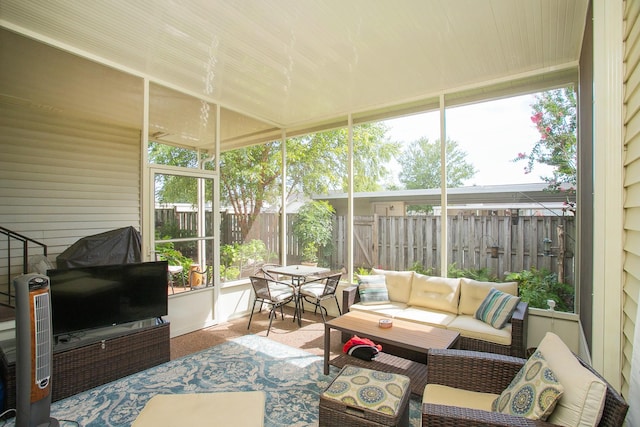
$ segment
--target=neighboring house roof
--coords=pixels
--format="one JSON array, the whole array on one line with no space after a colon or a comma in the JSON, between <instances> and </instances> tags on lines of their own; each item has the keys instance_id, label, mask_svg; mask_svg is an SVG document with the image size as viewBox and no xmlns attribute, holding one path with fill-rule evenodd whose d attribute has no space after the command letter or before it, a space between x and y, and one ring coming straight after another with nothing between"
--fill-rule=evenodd
<instances>
[{"instance_id":1,"label":"neighboring house roof","mask_svg":"<svg viewBox=\"0 0 640 427\"><path fill-rule=\"evenodd\" d=\"M555 192L547 190L548 185L544 183L530 184L497 185L464 187L447 189L448 205L476 205L477 210L479 204L494 205L512 205L523 204L528 206L535 205L552 206L556 207L567 200L568 195L567 191ZM354 193L354 199L364 200L373 203L400 201L412 204L427 204L433 206L440 206L441 200L441 189L421 189L419 190L404 190L380 192L372 192ZM328 195L316 195L313 199L327 200L332 203L347 199L347 193L335 193ZM570 198L575 200L575 195Z\"/></svg>"}]
</instances>

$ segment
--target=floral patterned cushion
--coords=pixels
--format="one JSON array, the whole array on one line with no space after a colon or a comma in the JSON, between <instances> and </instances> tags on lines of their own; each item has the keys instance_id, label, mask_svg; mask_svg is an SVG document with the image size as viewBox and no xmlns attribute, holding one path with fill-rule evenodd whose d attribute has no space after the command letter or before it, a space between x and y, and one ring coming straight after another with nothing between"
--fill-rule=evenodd
<instances>
[{"instance_id":1,"label":"floral patterned cushion","mask_svg":"<svg viewBox=\"0 0 640 427\"><path fill-rule=\"evenodd\" d=\"M399 413L404 395L408 392L410 379L403 375L388 373L347 365L342 370L332 383L322 394L323 398L337 400L347 405L378 412L395 417Z\"/></svg>"},{"instance_id":2,"label":"floral patterned cushion","mask_svg":"<svg viewBox=\"0 0 640 427\"><path fill-rule=\"evenodd\" d=\"M493 403L492 411L544 421L551 414L564 391L563 387L557 380L540 351L536 351L528 360L509 385Z\"/></svg>"}]
</instances>

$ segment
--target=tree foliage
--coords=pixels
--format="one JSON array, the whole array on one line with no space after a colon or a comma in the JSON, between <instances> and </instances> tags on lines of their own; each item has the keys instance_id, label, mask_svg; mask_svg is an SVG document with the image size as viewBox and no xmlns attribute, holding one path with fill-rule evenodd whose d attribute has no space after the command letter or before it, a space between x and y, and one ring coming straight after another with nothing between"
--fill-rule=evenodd
<instances>
[{"instance_id":1,"label":"tree foliage","mask_svg":"<svg viewBox=\"0 0 640 427\"><path fill-rule=\"evenodd\" d=\"M277 206L281 192L282 160L280 141L226 152L222 155L220 172L223 203L230 205L236 214L240 214L239 219L243 236L247 235L258 215L268 205ZM309 196L315 194L324 194L332 190L347 191L348 130L344 128L288 139L286 149L287 169L286 173L288 197L299 194ZM390 172L383 166L399 152L399 145L388 140L385 125L378 123L361 125L354 127L354 191L373 191L380 189L378 183Z\"/></svg>"},{"instance_id":2,"label":"tree foliage","mask_svg":"<svg viewBox=\"0 0 640 427\"><path fill-rule=\"evenodd\" d=\"M302 257L303 261L314 262L318 262L318 250L322 247L327 246L331 241L333 226L333 218L335 211L333 207L326 201L312 201L305 204L301 207L293 224L293 231L300 241L302 248Z\"/></svg>"},{"instance_id":3,"label":"tree foliage","mask_svg":"<svg viewBox=\"0 0 640 427\"><path fill-rule=\"evenodd\" d=\"M188 203L195 205L197 201L197 187L193 178L183 176L162 174L156 177L156 201L163 203ZM149 158L153 164L168 165L195 168L197 165L197 153L192 150L188 150L159 143L150 142L149 147Z\"/></svg>"},{"instance_id":4,"label":"tree foliage","mask_svg":"<svg viewBox=\"0 0 640 427\"><path fill-rule=\"evenodd\" d=\"M532 114L531 119L540 135L540 139L536 143L530 153L519 153L515 161L526 161L525 173L532 173L536 163L553 167L552 176L541 176L540 178L549 185L549 190L559 191L564 184L568 184L570 191L575 192L577 177L576 167L577 163L577 121L576 94L573 86L568 87L544 92L536 95L536 101L532 106Z\"/></svg>"},{"instance_id":5,"label":"tree foliage","mask_svg":"<svg viewBox=\"0 0 640 427\"><path fill-rule=\"evenodd\" d=\"M431 142L423 137L409 145L407 149L397 158L402 170L399 176L400 182L408 189L422 189L439 188L441 184L441 173L440 162L441 156L440 141ZM467 153L461 149L456 141L448 139L445 147L447 170L447 187L453 188L462 186L463 182L473 177L476 172L474 166L466 160Z\"/></svg>"},{"instance_id":6,"label":"tree foliage","mask_svg":"<svg viewBox=\"0 0 640 427\"><path fill-rule=\"evenodd\" d=\"M441 188L441 156L440 139L433 142L423 137L409 145L397 159L401 166L401 171L398 178L405 189L420 189ZM476 172L472 164L466 161L467 153L461 149L456 141L448 139L445 148L447 167L447 187L461 187L464 181L473 177ZM432 211L432 206L426 205L411 205L406 208L408 213L427 213Z\"/></svg>"}]
</instances>

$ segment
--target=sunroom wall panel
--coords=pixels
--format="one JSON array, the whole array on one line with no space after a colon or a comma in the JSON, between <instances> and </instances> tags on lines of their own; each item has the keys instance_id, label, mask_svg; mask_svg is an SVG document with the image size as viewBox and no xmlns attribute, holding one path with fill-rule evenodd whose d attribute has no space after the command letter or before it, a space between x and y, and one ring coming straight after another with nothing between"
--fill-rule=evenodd
<instances>
[{"instance_id":1,"label":"sunroom wall panel","mask_svg":"<svg viewBox=\"0 0 640 427\"><path fill-rule=\"evenodd\" d=\"M133 226L140 230L141 223L140 198L140 134L139 130L78 120L13 105L0 104L0 217L0 225L46 244L50 260L55 261L55 257L80 238L121 227Z\"/></svg>"}]
</instances>

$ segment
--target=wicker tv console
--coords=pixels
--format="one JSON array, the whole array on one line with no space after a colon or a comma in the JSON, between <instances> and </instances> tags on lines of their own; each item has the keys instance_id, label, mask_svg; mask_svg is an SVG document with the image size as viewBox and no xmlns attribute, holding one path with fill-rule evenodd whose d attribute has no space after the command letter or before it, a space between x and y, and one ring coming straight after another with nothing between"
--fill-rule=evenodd
<instances>
[{"instance_id":1,"label":"wicker tv console","mask_svg":"<svg viewBox=\"0 0 640 427\"><path fill-rule=\"evenodd\" d=\"M170 334L169 323L149 324L138 324L130 327L105 329L82 338L74 342L62 343L54 346L52 366L52 401L56 401L120 378L149 368L168 361L170 357ZM15 345L13 341L0 343L2 349L0 371L5 388L4 409L16 408Z\"/></svg>"}]
</instances>

